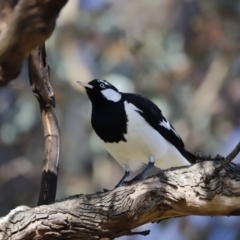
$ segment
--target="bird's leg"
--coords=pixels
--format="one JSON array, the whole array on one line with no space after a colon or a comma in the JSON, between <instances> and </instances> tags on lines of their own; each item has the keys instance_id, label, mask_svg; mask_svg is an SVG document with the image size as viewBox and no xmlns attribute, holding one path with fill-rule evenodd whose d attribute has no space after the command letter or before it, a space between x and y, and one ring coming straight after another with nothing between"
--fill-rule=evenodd
<instances>
[{"instance_id":1,"label":"bird's leg","mask_svg":"<svg viewBox=\"0 0 240 240\"><path fill-rule=\"evenodd\" d=\"M131 171L127 168L126 170L125 168L125 172L124 175L119 182L115 187L116 188L120 186L121 186L125 179L129 176L130 172Z\"/></svg>"},{"instance_id":2,"label":"bird's leg","mask_svg":"<svg viewBox=\"0 0 240 240\"><path fill-rule=\"evenodd\" d=\"M148 171L154 166L155 160L153 157L150 157L149 160L147 167L139 174L132 179L128 181L123 182L122 186L123 185L128 185L136 181L137 181L141 180Z\"/></svg>"}]
</instances>

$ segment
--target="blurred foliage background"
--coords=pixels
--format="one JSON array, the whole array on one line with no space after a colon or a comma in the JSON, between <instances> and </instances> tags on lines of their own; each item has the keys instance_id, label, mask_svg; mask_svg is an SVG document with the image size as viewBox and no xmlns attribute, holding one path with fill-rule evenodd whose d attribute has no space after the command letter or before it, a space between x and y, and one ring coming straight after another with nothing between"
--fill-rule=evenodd
<instances>
[{"instance_id":1,"label":"blurred foliage background","mask_svg":"<svg viewBox=\"0 0 240 240\"><path fill-rule=\"evenodd\" d=\"M90 104L87 97L76 81L79 80L88 82L94 78L101 78L110 81L123 91L141 93L154 101L162 110L164 114L172 123L184 140L187 149L193 152L199 150L205 153L227 155L239 140L240 132L240 44L240 3L236 0L120 0L71 0L62 11L53 35L47 42L48 59L51 66L51 81L55 91L62 143L57 198L61 198L79 193L92 193L103 188L112 189L123 174L122 169L101 146L92 130L90 122ZM44 142L42 125L38 104L31 92L25 62L21 75L7 87L0 89L0 216L4 215L17 205L36 206L40 184L44 150ZM120 238L133 240L142 239L179 239L200 240L205 239L212 240L221 238L227 240L240 239L239 217L187 217L164 221L159 224L147 224L140 229L152 229L149 237L134 236ZM234 162L240 161L239 156Z\"/></svg>"}]
</instances>

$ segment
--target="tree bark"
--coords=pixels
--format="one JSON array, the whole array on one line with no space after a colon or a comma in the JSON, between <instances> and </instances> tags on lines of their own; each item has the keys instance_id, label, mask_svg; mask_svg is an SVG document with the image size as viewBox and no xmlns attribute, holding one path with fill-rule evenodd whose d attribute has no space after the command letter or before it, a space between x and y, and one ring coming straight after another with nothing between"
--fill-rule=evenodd
<instances>
[{"instance_id":1,"label":"tree bark","mask_svg":"<svg viewBox=\"0 0 240 240\"><path fill-rule=\"evenodd\" d=\"M120 236L133 234L131 230L146 223L168 218L192 215L209 216L227 216L240 215L240 166L233 163L231 163L218 172L221 165L221 161L204 161L194 165L164 170L153 176L129 186L124 186L104 193L100 193L89 195L80 194L54 203L50 205L39 206L32 209L24 208L23 210L18 209L0 220L0 239L10 239L18 240L39 239L43 240L52 239L113 239Z\"/></svg>"}]
</instances>

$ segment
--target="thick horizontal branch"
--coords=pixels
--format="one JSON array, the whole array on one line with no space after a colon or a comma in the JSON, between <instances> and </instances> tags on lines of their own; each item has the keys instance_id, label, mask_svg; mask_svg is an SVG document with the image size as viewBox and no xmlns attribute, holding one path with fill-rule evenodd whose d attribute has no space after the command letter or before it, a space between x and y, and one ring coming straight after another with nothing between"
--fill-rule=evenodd
<instances>
[{"instance_id":1,"label":"thick horizontal branch","mask_svg":"<svg viewBox=\"0 0 240 240\"><path fill-rule=\"evenodd\" d=\"M189 215L224 216L240 215L240 166L235 164L231 163L219 172L214 171L221 164L217 161L205 161L194 165L160 171L157 175L153 176L129 186L120 187L111 191L104 193L89 195L82 195L74 196L50 205L45 205L28 210L21 211L10 214L6 217L0 220L0 238L9 240L48 239L112 239L124 235L131 235L131 230L146 223L168 218L185 216Z\"/></svg>"},{"instance_id":2,"label":"thick horizontal branch","mask_svg":"<svg viewBox=\"0 0 240 240\"><path fill-rule=\"evenodd\" d=\"M67 1L68 0L30 0L32 1L24 0L13 1L7 0L0 0L0 86L6 85L7 83L18 75L20 71L22 62L30 53L34 49L46 40L51 34L55 26L56 19L60 11Z\"/></svg>"}]
</instances>

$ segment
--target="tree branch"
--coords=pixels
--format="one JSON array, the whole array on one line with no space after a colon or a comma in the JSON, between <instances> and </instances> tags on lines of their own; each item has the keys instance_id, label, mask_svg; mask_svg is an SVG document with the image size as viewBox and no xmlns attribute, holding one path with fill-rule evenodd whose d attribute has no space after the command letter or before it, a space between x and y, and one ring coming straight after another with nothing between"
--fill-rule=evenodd
<instances>
[{"instance_id":1,"label":"tree branch","mask_svg":"<svg viewBox=\"0 0 240 240\"><path fill-rule=\"evenodd\" d=\"M47 58L44 44L35 49L31 54L28 59L29 75L30 83L32 87L32 90L38 101L40 106L40 110L42 115L42 120L44 129L45 143L45 153L44 162L40 192L38 201L38 205L47 204L51 202L55 201L56 191L57 186L58 164L60 152L60 131L57 120L55 112L55 102L54 93L50 83L49 74L50 76L50 68L47 62Z\"/></svg>"},{"instance_id":2,"label":"tree branch","mask_svg":"<svg viewBox=\"0 0 240 240\"><path fill-rule=\"evenodd\" d=\"M146 223L168 218L192 215L221 216L233 216L240 215L240 166L235 164L231 163L219 172L214 171L219 163L216 161L204 161L194 165L169 169L161 171L157 174L146 179L128 186L120 187L111 191L104 193L89 195L80 194L54 203L50 205L46 205L8 215L9 216L0 220L0 236L4 240L19 239L23 240L34 239L46 240L47 239L112 239L120 236L132 234L131 230Z\"/></svg>"},{"instance_id":3,"label":"tree branch","mask_svg":"<svg viewBox=\"0 0 240 240\"><path fill-rule=\"evenodd\" d=\"M41 0L43 1L33 0L29 1L25 0L12 1L0 0L0 86L4 86L11 80L17 77L21 69L21 63L30 53L34 49L46 40L51 34L55 26L56 19L60 11L67 1L68 0L60 0L56 1L52 0Z\"/></svg>"},{"instance_id":4,"label":"tree branch","mask_svg":"<svg viewBox=\"0 0 240 240\"><path fill-rule=\"evenodd\" d=\"M220 155L216 155L215 157L211 157L211 155L204 155L204 154L200 152L196 152L195 154L197 157L199 162L200 161L217 161L220 163L216 166L216 170L214 170L218 172L220 171L225 167L237 156L240 151L240 142L238 142L238 143L234 149L232 151L227 157L223 157Z\"/></svg>"},{"instance_id":5,"label":"tree branch","mask_svg":"<svg viewBox=\"0 0 240 240\"><path fill-rule=\"evenodd\" d=\"M220 171L225 167L237 156L240 151L240 143L239 141L237 145L233 150L226 158L222 160L221 164L215 169L218 171Z\"/></svg>"}]
</instances>

